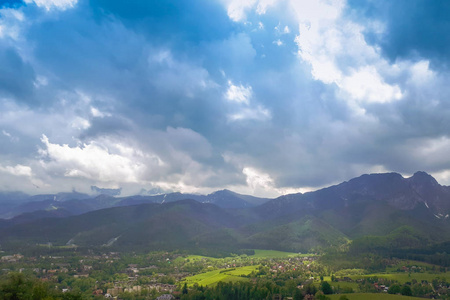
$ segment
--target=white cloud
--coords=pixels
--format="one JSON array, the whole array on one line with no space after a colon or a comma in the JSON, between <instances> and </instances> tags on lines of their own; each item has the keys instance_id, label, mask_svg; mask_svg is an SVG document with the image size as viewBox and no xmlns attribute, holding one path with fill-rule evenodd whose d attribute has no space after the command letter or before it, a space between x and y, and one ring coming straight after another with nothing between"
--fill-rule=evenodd
<instances>
[{"instance_id":1,"label":"white cloud","mask_svg":"<svg viewBox=\"0 0 450 300\"><path fill-rule=\"evenodd\" d=\"M278 25L274 27L275 31L279 34L289 34L290 32L290 27L286 25L283 29L281 23L278 23Z\"/></svg>"},{"instance_id":2,"label":"white cloud","mask_svg":"<svg viewBox=\"0 0 450 300\"><path fill-rule=\"evenodd\" d=\"M284 43L279 39L274 41L273 40L273 44L277 45L278 46L282 46Z\"/></svg>"},{"instance_id":3,"label":"white cloud","mask_svg":"<svg viewBox=\"0 0 450 300\"><path fill-rule=\"evenodd\" d=\"M279 0L224 0L225 4L227 8L227 12L230 19L236 22L241 22L246 20L246 14L250 9L255 8L257 14L261 15L266 13L267 8L275 4Z\"/></svg>"},{"instance_id":4,"label":"white cloud","mask_svg":"<svg viewBox=\"0 0 450 300\"><path fill-rule=\"evenodd\" d=\"M15 102L5 100L0 102L0 128L14 128L14 134L22 140L26 137L30 138L37 139L44 133L52 132L52 138L59 141L70 142L72 137L80 134L80 130L84 130L90 127L93 116L91 109L90 96L79 92L63 93L55 92L53 101L60 99L54 106L53 110L48 111L35 109L35 111L25 106L16 104ZM27 123L22 121L27 119Z\"/></svg>"},{"instance_id":5,"label":"white cloud","mask_svg":"<svg viewBox=\"0 0 450 300\"><path fill-rule=\"evenodd\" d=\"M444 170L436 172L431 172L431 174L440 184L445 185L450 185L450 169L445 169L447 170Z\"/></svg>"},{"instance_id":6,"label":"white cloud","mask_svg":"<svg viewBox=\"0 0 450 300\"><path fill-rule=\"evenodd\" d=\"M0 9L0 38L8 37L15 41L19 40L20 35L21 31L21 26L23 25L25 18L24 14L19 10L7 8L2 8L4 9Z\"/></svg>"},{"instance_id":7,"label":"white cloud","mask_svg":"<svg viewBox=\"0 0 450 300\"><path fill-rule=\"evenodd\" d=\"M250 189L245 192L255 195L258 195L264 197L276 197L287 194L294 193L302 193L314 190L313 188L303 187L305 188L288 188L290 187L282 188L278 188L273 180L270 175L264 172L251 167L244 167L241 172L246 176L246 180L247 186Z\"/></svg>"},{"instance_id":8,"label":"white cloud","mask_svg":"<svg viewBox=\"0 0 450 300\"><path fill-rule=\"evenodd\" d=\"M314 190L314 188L308 187L297 188L295 187L279 187L269 172L254 165L259 163L252 157L247 154L240 154L226 151L221 155L226 163L233 166L242 172L245 182L238 184L231 185L226 187L227 188L240 193L254 195L264 197L277 197L289 193L296 193Z\"/></svg>"},{"instance_id":9,"label":"white cloud","mask_svg":"<svg viewBox=\"0 0 450 300\"><path fill-rule=\"evenodd\" d=\"M248 86L244 87L241 83L239 86L235 85L230 81L228 83L229 86L225 94L225 98L230 101L240 103L247 104L247 106L252 95L252 86Z\"/></svg>"},{"instance_id":10,"label":"white cloud","mask_svg":"<svg viewBox=\"0 0 450 300\"><path fill-rule=\"evenodd\" d=\"M353 72L349 75L342 78L338 85L355 99L361 101L384 103L394 100L398 100L402 98L402 93L400 89L397 85L390 85L384 82L383 79L373 66L367 66Z\"/></svg>"},{"instance_id":11,"label":"white cloud","mask_svg":"<svg viewBox=\"0 0 450 300\"><path fill-rule=\"evenodd\" d=\"M271 119L271 113L268 109L261 105L253 105L250 101L252 97L253 91L251 86L244 86L241 84L238 86L229 81L228 84L228 88L225 94L225 98L229 101L237 104L234 108L235 112L227 115L227 119L232 122L237 121L248 120L265 121Z\"/></svg>"},{"instance_id":12,"label":"white cloud","mask_svg":"<svg viewBox=\"0 0 450 300\"><path fill-rule=\"evenodd\" d=\"M410 66L410 71L411 75L410 78L411 84L412 84L417 87L417 86L421 87L426 86L437 77L434 71L430 70L430 65L429 67L430 62L427 60L422 60Z\"/></svg>"},{"instance_id":13,"label":"white cloud","mask_svg":"<svg viewBox=\"0 0 450 300\"><path fill-rule=\"evenodd\" d=\"M28 166L26 166L18 164L19 165L13 166L8 166L4 167L0 165L0 171L8 173L15 176L20 176L31 177L32 175L32 169Z\"/></svg>"},{"instance_id":14,"label":"white cloud","mask_svg":"<svg viewBox=\"0 0 450 300\"><path fill-rule=\"evenodd\" d=\"M270 12L277 0L225 0L230 18L235 21L246 22L247 15L253 26L238 26L226 34L227 39L209 39L197 46L200 59L184 49L170 49L170 43L149 40L135 32L136 27L125 28L116 20L110 20L99 28L79 21L81 10L67 16L72 20L56 19L45 11L65 9L78 5L76 0L27 0L30 5L14 10L0 10L0 36L4 42L13 43L27 65L31 66L36 74L35 87L28 103L35 101L37 106L27 107L24 102L9 105L10 99L0 99L0 128L4 128L5 153L2 175L14 179L14 174L25 174L27 169L16 168L18 163L30 166L34 175L55 188L63 187L67 190L98 181L104 186L121 186L125 184L152 184L173 190L192 191L220 181L216 167L221 165L216 156L218 145L211 145L206 136L217 143L217 136L230 139L219 143L221 151L232 150L248 153L248 163L222 172L231 182L246 181L251 186L274 191L276 183L315 185L313 180L323 182L338 174L330 175L329 169L348 169L346 158L350 156L358 161L357 170L370 170L371 165L359 162L369 160L374 164L388 168L392 165L380 158L374 146L364 153L352 146L364 140L369 144L382 140L402 142L402 136L429 133L435 129L427 126L435 111L442 108L441 123L445 127L446 92L441 92L448 76L431 69L429 61L386 61L377 47L366 43L364 33L369 29L381 35L385 29L382 23L359 24L345 19L342 13L346 1L323 0L287 0ZM87 57L80 58L79 51L68 52L67 63L80 61L79 72L85 71L87 62L99 62L98 72L85 78L67 73L61 64L52 59L38 35L30 48L27 31L37 32L48 19L62 26L81 26L73 34L93 27L107 42L94 33L85 36L76 44ZM270 50L285 43L285 53L298 28L300 33L296 40L299 57L297 63L275 55ZM435 165L445 162L447 143L438 144L436 149L421 149L423 155ZM42 164L24 162L24 157L32 157L41 134L46 133L50 139L43 140ZM364 105L368 103L386 103L405 99L383 110L377 105ZM370 116L348 115L348 107L360 112L370 111ZM409 124L421 107L426 117ZM116 49L117 41L128 41L125 48ZM90 53L86 50L93 41L98 51ZM123 59L120 53L137 53L130 59ZM311 77L331 86L325 87L310 81ZM290 135L299 135L296 143L289 143ZM221 82L229 78L234 80L219 86L213 80ZM211 122L224 120L229 123L215 126ZM20 138L20 143L12 143L11 134ZM65 52L64 41L55 51ZM269 121L262 127L253 121ZM404 115L398 112L411 103ZM217 68L223 68L221 77L217 75ZM114 47L116 55L107 55ZM85 142L76 145L77 137ZM223 115L211 121L210 116ZM198 132L181 126L192 126ZM271 14L260 18L256 14ZM207 99L219 99L219 104ZM309 66L311 75L304 73ZM297 16L298 25L291 18ZM94 77L104 79L93 82Z\"/></svg>"},{"instance_id":15,"label":"white cloud","mask_svg":"<svg viewBox=\"0 0 450 300\"><path fill-rule=\"evenodd\" d=\"M71 125L73 129L74 128L80 130L84 130L90 127L91 125L89 121L83 118L79 117L75 117Z\"/></svg>"},{"instance_id":16,"label":"white cloud","mask_svg":"<svg viewBox=\"0 0 450 300\"><path fill-rule=\"evenodd\" d=\"M39 186L44 186L44 184L38 177L34 171L36 166L31 161L29 165L17 164L12 166L10 165L3 166L5 165L0 164L0 190L5 191L15 191L32 192L36 192L36 188Z\"/></svg>"},{"instance_id":17,"label":"white cloud","mask_svg":"<svg viewBox=\"0 0 450 300\"><path fill-rule=\"evenodd\" d=\"M227 12L230 19L236 22L243 21L246 19L246 11L253 7L256 3L258 1L254 0L231 0L233 1L228 1L227 5Z\"/></svg>"},{"instance_id":18,"label":"white cloud","mask_svg":"<svg viewBox=\"0 0 450 300\"><path fill-rule=\"evenodd\" d=\"M113 181L114 182L140 182L142 174L147 167L141 163L142 154L128 147L117 142L110 141L106 143L93 142L74 147L56 144L51 143L47 137L43 135L41 140L45 147L39 151L44 159L40 162L45 169L50 170L51 169L57 172L62 172L64 177L78 177L103 182Z\"/></svg>"},{"instance_id":19,"label":"white cloud","mask_svg":"<svg viewBox=\"0 0 450 300\"><path fill-rule=\"evenodd\" d=\"M257 107L253 108L241 108L238 112L228 115L228 120L231 121L251 120L262 121L270 120L272 116L270 111L262 106L258 105Z\"/></svg>"},{"instance_id":20,"label":"white cloud","mask_svg":"<svg viewBox=\"0 0 450 300\"><path fill-rule=\"evenodd\" d=\"M125 195L132 187L135 193L147 185L160 187L166 190L189 192L201 189L204 183L214 176L216 171L199 161L210 158L212 152L211 145L204 137L190 129L168 127L165 131L153 130L130 132L125 136L109 136L97 137L95 141L91 141L74 145L61 144L51 142L47 136L43 135L41 139L43 146L39 151L41 158L39 162L35 162L36 168L48 187L67 186L81 190L93 184L112 187L127 187L124 191Z\"/></svg>"},{"instance_id":21,"label":"white cloud","mask_svg":"<svg viewBox=\"0 0 450 300\"><path fill-rule=\"evenodd\" d=\"M389 84L386 76L392 74L397 66L391 65L379 54L379 50L375 47L367 44L363 35L364 27L343 18L341 13L345 5L345 1L338 0L330 1L311 1L303 0L291 2L297 14L300 34L296 37L296 42L299 48L299 57L311 64L311 71L314 78L328 84L335 84L340 88L343 98L351 101L366 102L376 102L385 103L401 99L403 94L398 84Z\"/></svg>"},{"instance_id":22,"label":"white cloud","mask_svg":"<svg viewBox=\"0 0 450 300\"><path fill-rule=\"evenodd\" d=\"M25 3L29 4L34 2L38 7L42 7L44 8L48 11L54 8L62 10L66 10L67 9L72 8L77 4L78 0L25 0Z\"/></svg>"},{"instance_id":23,"label":"white cloud","mask_svg":"<svg viewBox=\"0 0 450 300\"><path fill-rule=\"evenodd\" d=\"M246 178L247 185L253 190L255 191L260 190L266 190L273 189L274 185L274 183L271 177L267 174L259 171L253 168L248 167L244 167L242 171Z\"/></svg>"},{"instance_id":24,"label":"white cloud","mask_svg":"<svg viewBox=\"0 0 450 300\"><path fill-rule=\"evenodd\" d=\"M8 137L9 140L15 143L17 143L19 140L19 138L15 136L14 136L10 133L5 130L2 130L2 134L7 137Z\"/></svg>"},{"instance_id":25,"label":"white cloud","mask_svg":"<svg viewBox=\"0 0 450 300\"><path fill-rule=\"evenodd\" d=\"M383 57L379 48L366 42L364 32L369 29L379 35L383 34L386 27L382 22L370 22L366 24L358 24L346 18L343 12L347 4L345 0L288 0L298 23L300 33L295 40L298 46L298 54L301 59L310 64L312 77L327 84L334 84L338 89L336 96L342 100L347 101L356 114L365 114L364 103L387 103L403 99L410 89L425 85L437 76L429 67L429 61L425 60L417 62L408 61L391 63ZM272 0L262 5L262 1L255 1L236 2L240 1L229 1L228 4L234 7L239 7L240 18L235 18L235 21L242 21L249 10L253 9L258 13L266 13L267 7L281 1ZM291 29L278 23L274 30L279 34L291 33ZM273 44L280 46L284 44L281 39L273 40ZM405 73L409 79L405 83L404 78ZM257 10L260 5L264 6L263 10Z\"/></svg>"},{"instance_id":26,"label":"white cloud","mask_svg":"<svg viewBox=\"0 0 450 300\"><path fill-rule=\"evenodd\" d=\"M11 134L8 132L4 130L2 130L2 133L4 136L11 137Z\"/></svg>"},{"instance_id":27,"label":"white cloud","mask_svg":"<svg viewBox=\"0 0 450 300\"><path fill-rule=\"evenodd\" d=\"M90 111L91 115L94 117L101 118L113 116L109 113L106 113L99 110L98 108L94 107L91 106Z\"/></svg>"},{"instance_id":28,"label":"white cloud","mask_svg":"<svg viewBox=\"0 0 450 300\"><path fill-rule=\"evenodd\" d=\"M266 13L268 7L273 6L279 0L259 0L257 5L256 10L257 14L261 15Z\"/></svg>"}]
</instances>

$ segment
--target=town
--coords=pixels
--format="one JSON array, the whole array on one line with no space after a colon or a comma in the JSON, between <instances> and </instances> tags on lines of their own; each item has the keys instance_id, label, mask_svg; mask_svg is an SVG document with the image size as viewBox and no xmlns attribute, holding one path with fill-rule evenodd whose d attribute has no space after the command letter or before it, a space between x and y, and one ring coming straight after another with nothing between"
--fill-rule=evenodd
<instances>
[{"instance_id":1,"label":"town","mask_svg":"<svg viewBox=\"0 0 450 300\"><path fill-rule=\"evenodd\" d=\"M337 269L323 263L322 254L299 254L265 250L255 250L253 255L243 254L220 258L191 255L186 253L161 251L144 254L136 254L87 250L82 252L70 248L44 255L32 256L15 253L2 255L0 264L3 282L7 282L7 278L13 274L29 278L58 290L61 295L73 295L83 299L100 299L104 298L119 299L189 299L190 294L197 295L210 288L221 288L224 284L259 287L259 297L274 299L325 299L332 296L365 293L381 293L445 299L450 295L449 289L450 275L446 268L424 263L394 259L385 260L386 267L384 273L371 273L364 269Z\"/></svg>"}]
</instances>

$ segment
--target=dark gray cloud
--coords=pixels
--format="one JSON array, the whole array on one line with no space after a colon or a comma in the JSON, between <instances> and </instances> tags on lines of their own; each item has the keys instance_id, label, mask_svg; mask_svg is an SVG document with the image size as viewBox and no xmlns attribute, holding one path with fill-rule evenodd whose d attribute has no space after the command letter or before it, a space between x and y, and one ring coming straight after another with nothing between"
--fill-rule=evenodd
<instances>
[{"instance_id":1,"label":"dark gray cloud","mask_svg":"<svg viewBox=\"0 0 450 300\"><path fill-rule=\"evenodd\" d=\"M381 22L385 27L382 33L377 33L369 29L366 34L367 39L371 42L380 45L385 53L391 60L424 57L431 59L434 68L449 68L450 56L448 50L450 46L450 38L448 34L450 27L450 21L448 17L450 13L450 2L443 0L431 1L423 0L407 1L409 0L393 1L354 1L352 0L348 2L352 13L356 14L359 20L367 22L368 20Z\"/></svg>"},{"instance_id":2,"label":"dark gray cloud","mask_svg":"<svg viewBox=\"0 0 450 300\"><path fill-rule=\"evenodd\" d=\"M35 73L32 66L27 61L26 63L13 47L0 47L0 93L7 97L13 97L19 101L28 102L28 99L32 96L34 88L34 83L36 79Z\"/></svg>"},{"instance_id":3,"label":"dark gray cloud","mask_svg":"<svg viewBox=\"0 0 450 300\"><path fill-rule=\"evenodd\" d=\"M80 1L61 6L28 4L2 10L0 24L15 35L0 34L0 142L5 145L0 151L0 177L10 184L16 176L23 176L24 190L37 185L42 189L88 190L91 185L113 190L123 186L124 193L146 189L196 191L229 188L273 196L291 188L317 187L341 181L367 172L392 171L411 173L419 169L440 174L450 168L445 154L449 147L450 93L446 83L450 74L437 65L447 63L446 42L434 40L448 27L434 8L423 7L425 2L415 1L400 14L400 7L406 3L352 2L344 9L334 2L320 2L321 14L303 14L303 1L279 1L261 11L259 1L244 10L245 17L238 21L229 14L229 5L243 5L238 1ZM411 15L424 22L421 29L411 19ZM440 9L445 11L446 3L436 2ZM375 47L382 46L381 54Z\"/></svg>"},{"instance_id":4,"label":"dark gray cloud","mask_svg":"<svg viewBox=\"0 0 450 300\"><path fill-rule=\"evenodd\" d=\"M158 43L167 44L172 44L185 49L202 41L215 40L226 38L235 25L228 17L225 11L219 2L203 0L181 1L172 0L162 1L141 1L137 0L125 2L118 1L96 0L91 0L90 5L95 13L96 17L101 20L107 15L110 14L121 20L126 26L139 31Z\"/></svg>"}]
</instances>

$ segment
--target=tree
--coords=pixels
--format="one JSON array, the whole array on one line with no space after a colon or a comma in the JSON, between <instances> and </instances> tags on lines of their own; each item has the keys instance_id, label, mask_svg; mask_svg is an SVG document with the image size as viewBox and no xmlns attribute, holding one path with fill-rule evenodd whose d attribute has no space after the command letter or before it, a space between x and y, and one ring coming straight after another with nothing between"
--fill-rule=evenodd
<instances>
[{"instance_id":1,"label":"tree","mask_svg":"<svg viewBox=\"0 0 450 300\"><path fill-rule=\"evenodd\" d=\"M323 281L320 288L324 294L332 294L333 292L331 285L326 281Z\"/></svg>"},{"instance_id":2,"label":"tree","mask_svg":"<svg viewBox=\"0 0 450 300\"><path fill-rule=\"evenodd\" d=\"M82 296L81 294L77 294L72 292L73 293L64 293L62 297L63 300L82 300Z\"/></svg>"},{"instance_id":3,"label":"tree","mask_svg":"<svg viewBox=\"0 0 450 300\"><path fill-rule=\"evenodd\" d=\"M1 284L0 289L0 299L9 300L13 300L30 299L31 297L30 293L32 290L32 284L31 280L27 280L23 274L19 273L11 273L8 277L7 281Z\"/></svg>"},{"instance_id":4,"label":"tree","mask_svg":"<svg viewBox=\"0 0 450 300\"><path fill-rule=\"evenodd\" d=\"M390 294L397 294L401 292L401 288L400 285L396 284L394 284L389 287L388 292Z\"/></svg>"},{"instance_id":5,"label":"tree","mask_svg":"<svg viewBox=\"0 0 450 300\"><path fill-rule=\"evenodd\" d=\"M306 294L316 295L315 294L317 293L317 289L315 285L313 284L309 284L305 286L304 285L304 290Z\"/></svg>"},{"instance_id":6,"label":"tree","mask_svg":"<svg viewBox=\"0 0 450 300\"><path fill-rule=\"evenodd\" d=\"M412 296L412 292L410 286L406 285L404 285L401 290L401 294L405 296Z\"/></svg>"},{"instance_id":7,"label":"tree","mask_svg":"<svg viewBox=\"0 0 450 300\"><path fill-rule=\"evenodd\" d=\"M33 300L37 300L46 299L46 298L48 295L48 286L42 282L36 282L33 287L32 292L32 298Z\"/></svg>"},{"instance_id":8,"label":"tree","mask_svg":"<svg viewBox=\"0 0 450 300\"><path fill-rule=\"evenodd\" d=\"M411 289L412 291L413 296L420 297L432 292L431 286L427 285L429 284L423 285L419 283L417 283L413 285Z\"/></svg>"},{"instance_id":9,"label":"tree","mask_svg":"<svg viewBox=\"0 0 450 300\"><path fill-rule=\"evenodd\" d=\"M285 286L285 290L286 290L288 294L293 294L297 288L297 282L294 280L288 280L287 282L286 280Z\"/></svg>"},{"instance_id":10,"label":"tree","mask_svg":"<svg viewBox=\"0 0 450 300\"><path fill-rule=\"evenodd\" d=\"M330 300L330 298L324 295L322 291L318 291L315 295L315 299L320 300Z\"/></svg>"},{"instance_id":11,"label":"tree","mask_svg":"<svg viewBox=\"0 0 450 300\"><path fill-rule=\"evenodd\" d=\"M300 289L297 288L294 294L294 295L293 299L296 300L303 300L303 298L304 298L302 293L301 293Z\"/></svg>"}]
</instances>

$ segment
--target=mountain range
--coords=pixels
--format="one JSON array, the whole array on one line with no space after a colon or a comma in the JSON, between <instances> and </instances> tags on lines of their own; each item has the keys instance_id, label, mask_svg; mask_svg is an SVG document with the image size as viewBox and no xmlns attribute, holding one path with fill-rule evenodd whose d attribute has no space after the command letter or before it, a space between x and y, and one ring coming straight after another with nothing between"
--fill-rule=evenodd
<instances>
[{"instance_id":1,"label":"mountain range","mask_svg":"<svg viewBox=\"0 0 450 300\"><path fill-rule=\"evenodd\" d=\"M177 193L154 196L137 196L120 198L104 195L93 197L85 195L44 196L31 202L24 198L6 214L16 216L0 221L0 243L3 249L51 243L56 246L75 245L82 247L108 247L112 249L138 251L183 249L213 251L231 251L254 248L303 252L331 247L342 247L351 244L360 249L377 246L385 249L416 248L450 241L450 187L440 185L433 177L424 172L417 172L412 177L404 178L398 173L390 173L363 175L343 183L312 192L291 194L272 199L267 199L237 194L227 190L220 191L207 195L193 195Z\"/></svg>"},{"instance_id":2,"label":"mountain range","mask_svg":"<svg viewBox=\"0 0 450 300\"><path fill-rule=\"evenodd\" d=\"M12 193L0 193L0 219L9 219L25 213L29 213L37 211L47 211L50 216L53 211L57 217L63 210L65 215L77 215L100 209L112 207L134 205L148 203L166 203L180 200L189 199L195 200L202 203L212 203L224 208L241 208L257 206L270 200L271 199L239 194L228 190L221 190L207 195L175 193L162 194L150 196L138 195L126 197L113 197L110 193L93 196L75 192L29 196L20 192Z\"/></svg>"}]
</instances>

